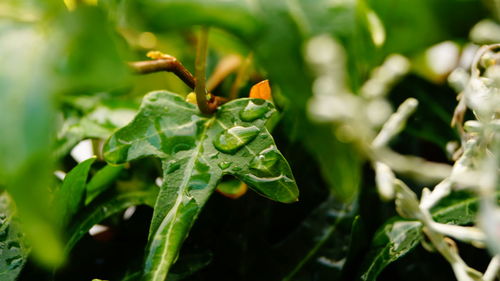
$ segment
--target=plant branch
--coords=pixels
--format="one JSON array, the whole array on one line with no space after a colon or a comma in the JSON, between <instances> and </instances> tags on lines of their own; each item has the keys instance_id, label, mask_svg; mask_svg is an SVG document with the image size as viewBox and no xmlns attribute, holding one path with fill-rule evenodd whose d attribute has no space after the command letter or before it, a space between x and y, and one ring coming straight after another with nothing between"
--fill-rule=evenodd
<instances>
[{"instance_id":1,"label":"plant branch","mask_svg":"<svg viewBox=\"0 0 500 281\"><path fill-rule=\"evenodd\" d=\"M197 51L195 65L195 90L197 101L198 106L201 112L205 114L210 114L214 111L209 107L207 100L206 81L206 62L208 47L208 27L202 27L197 45Z\"/></svg>"},{"instance_id":2,"label":"plant branch","mask_svg":"<svg viewBox=\"0 0 500 281\"><path fill-rule=\"evenodd\" d=\"M188 86L193 89L195 88L195 79L193 75L174 57L166 57L166 58L144 61L132 62L128 64L136 74L146 74L163 71L172 72L182 80Z\"/></svg>"}]
</instances>

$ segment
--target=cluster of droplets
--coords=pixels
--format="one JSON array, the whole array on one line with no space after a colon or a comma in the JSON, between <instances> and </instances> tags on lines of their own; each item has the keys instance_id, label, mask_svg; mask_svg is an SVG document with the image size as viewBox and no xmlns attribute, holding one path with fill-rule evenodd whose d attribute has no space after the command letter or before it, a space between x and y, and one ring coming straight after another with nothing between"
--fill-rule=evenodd
<instances>
[{"instance_id":1,"label":"cluster of droplets","mask_svg":"<svg viewBox=\"0 0 500 281\"><path fill-rule=\"evenodd\" d=\"M260 132L259 128L255 126L245 126L237 125L230 128L225 129L214 139L213 144L218 151L229 154L234 154L246 145L255 139ZM267 117L270 112L270 104L262 100L263 101L255 100L250 100L244 108L244 109L240 111L239 115L242 121L247 122L251 122L263 117Z\"/></svg>"}]
</instances>

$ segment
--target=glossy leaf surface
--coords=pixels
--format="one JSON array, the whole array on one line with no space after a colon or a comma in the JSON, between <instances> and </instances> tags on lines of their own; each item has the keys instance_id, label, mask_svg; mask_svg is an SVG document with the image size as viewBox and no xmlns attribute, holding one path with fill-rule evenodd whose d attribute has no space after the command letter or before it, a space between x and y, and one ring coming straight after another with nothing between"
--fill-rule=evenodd
<instances>
[{"instance_id":1,"label":"glossy leaf surface","mask_svg":"<svg viewBox=\"0 0 500 281\"><path fill-rule=\"evenodd\" d=\"M144 274L144 280L164 280L171 265L178 255L181 245L202 208L224 174L232 175L244 182L257 192L273 200L287 203L297 201L298 190L288 164L276 147L271 135L265 127L267 120L276 112L272 104L264 100L240 99L224 104L211 118L200 114L196 106L185 101L181 97L171 93L160 91L146 95L138 115L131 123L114 134L105 145L104 154L108 162L117 164L148 156L156 156L162 160L164 181L156 204L150 231L149 249L146 259ZM250 103L266 107L266 111L259 110L259 115L251 121L245 121L239 116L247 111Z\"/></svg>"}]
</instances>

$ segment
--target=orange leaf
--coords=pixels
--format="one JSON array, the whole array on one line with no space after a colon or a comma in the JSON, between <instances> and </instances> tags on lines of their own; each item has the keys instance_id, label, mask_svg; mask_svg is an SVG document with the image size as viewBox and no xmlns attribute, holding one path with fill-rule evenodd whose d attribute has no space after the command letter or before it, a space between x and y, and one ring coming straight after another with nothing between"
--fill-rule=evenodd
<instances>
[{"instance_id":1,"label":"orange leaf","mask_svg":"<svg viewBox=\"0 0 500 281\"><path fill-rule=\"evenodd\" d=\"M251 88L249 96L251 98L258 98L267 100L271 100L272 96L271 93L271 89L268 80L264 80L256 84Z\"/></svg>"}]
</instances>

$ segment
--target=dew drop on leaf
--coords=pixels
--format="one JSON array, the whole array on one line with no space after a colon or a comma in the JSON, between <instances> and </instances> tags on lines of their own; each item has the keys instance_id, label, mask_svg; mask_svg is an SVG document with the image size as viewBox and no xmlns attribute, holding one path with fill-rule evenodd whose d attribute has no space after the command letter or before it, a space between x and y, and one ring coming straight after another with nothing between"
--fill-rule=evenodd
<instances>
[{"instance_id":1,"label":"dew drop on leaf","mask_svg":"<svg viewBox=\"0 0 500 281\"><path fill-rule=\"evenodd\" d=\"M247 105L240 113L240 117L243 121L250 122L263 117L269 111L269 107L267 103L263 102L259 104L253 101L249 101Z\"/></svg>"},{"instance_id":2,"label":"dew drop on leaf","mask_svg":"<svg viewBox=\"0 0 500 281\"><path fill-rule=\"evenodd\" d=\"M194 168L190 180L189 178L188 186L188 190L192 191L193 190L199 190L203 189L208 186L212 176L210 173L210 166L207 164L201 161L196 161L193 168Z\"/></svg>"},{"instance_id":3,"label":"dew drop on leaf","mask_svg":"<svg viewBox=\"0 0 500 281\"><path fill-rule=\"evenodd\" d=\"M155 94L151 94L148 98L149 101L152 102L156 102L158 100L158 96Z\"/></svg>"},{"instance_id":4,"label":"dew drop on leaf","mask_svg":"<svg viewBox=\"0 0 500 281\"><path fill-rule=\"evenodd\" d=\"M238 150L251 141L257 136L260 130L256 126L244 127L240 126L236 126L231 128L227 129L222 132L217 136L213 142L214 146L220 151L224 153L233 154L237 152Z\"/></svg>"},{"instance_id":5,"label":"dew drop on leaf","mask_svg":"<svg viewBox=\"0 0 500 281\"><path fill-rule=\"evenodd\" d=\"M257 171L263 174L267 175L271 175L277 172L275 168L276 164L281 157L281 154L277 150L275 146L272 146L264 150L251 161L249 166L251 170Z\"/></svg>"},{"instance_id":6,"label":"dew drop on leaf","mask_svg":"<svg viewBox=\"0 0 500 281\"><path fill-rule=\"evenodd\" d=\"M168 174L172 173L179 169L181 165L176 161L169 161L166 166L165 171Z\"/></svg>"},{"instance_id":7,"label":"dew drop on leaf","mask_svg":"<svg viewBox=\"0 0 500 281\"><path fill-rule=\"evenodd\" d=\"M232 163L230 162L224 161L222 162L221 162L217 165L223 170L224 170L228 168L229 168Z\"/></svg>"}]
</instances>

